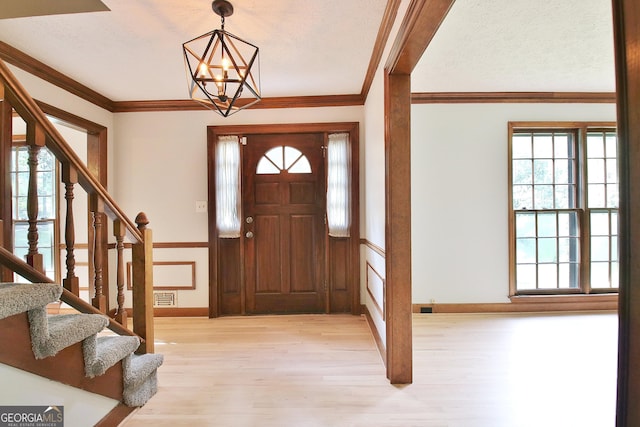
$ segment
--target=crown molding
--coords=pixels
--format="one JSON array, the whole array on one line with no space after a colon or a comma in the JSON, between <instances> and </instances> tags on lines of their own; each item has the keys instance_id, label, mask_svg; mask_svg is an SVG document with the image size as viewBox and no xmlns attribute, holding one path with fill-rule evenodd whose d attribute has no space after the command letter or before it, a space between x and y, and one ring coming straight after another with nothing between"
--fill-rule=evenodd
<instances>
[{"instance_id":1,"label":"crown molding","mask_svg":"<svg viewBox=\"0 0 640 427\"><path fill-rule=\"evenodd\" d=\"M412 93L411 98L411 104L417 104L456 103L616 103L616 92L422 92L420 93Z\"/></svg>"},{"instance_id":2,"label":"crown molding","mask_svg":"<svg viewBox=\"0 0 640 427\"><path fill-rule=\"evenodd\" d=\"M401 3L401 0L388 0L379 29L363 84L361 94L365 102L367 97L383 55L385 47L387 43Z\"/></svg>"},{"instance_id":3,"label":"crown molding","mask_svg":"<svg viewBox=\"0 0 640 427\"><path fill-rule=\"evenodd\" d=\"M351 95L330 95L322 96L278 97L264 98L258 103L248 108L249 109L303 108L322 107L355 106L364 105L364 98L359 94ZM130 112L177 111L210 110L205 105L192 100L143 100L139 101L120 101L114 102L113 112L119 113Z\"/></svg>"},{"instance_id":4,"label":"crown molding","mask_svg":"<svg viewBox=\"0 0 640 427\"><path fill-rule=\"evenodd\" d=\"M76 81L34 58L15 48L1 41L0 42L0 59L50 83L96 105L109 111L113 111L113 101L103 95Z\"/></svg>"}]
</instances>

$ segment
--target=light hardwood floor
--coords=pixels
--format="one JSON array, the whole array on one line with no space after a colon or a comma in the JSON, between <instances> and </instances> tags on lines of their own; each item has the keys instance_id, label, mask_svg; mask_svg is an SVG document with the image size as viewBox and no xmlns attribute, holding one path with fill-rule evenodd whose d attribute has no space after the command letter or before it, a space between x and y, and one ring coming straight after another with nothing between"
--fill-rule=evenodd
<instances>
[{"instance_id":1,"label":"light hardwood floor","mask_svg":"<svg viewBox=\"0 0 640 427\"><path fill-rule=\"evenodd\" d=\"M156 351L165 355L165 362L159 371L159 393L124 423L125 427L152 426L296 427L300 426L363 427L613 427L615 419L617 333L617 315L613 313L571 314L497 314L414 314L414 384L394 387L386 380L384 367L365 319L346 315L308 315L218 318L156 318Z\"/></svg>"}]
</instances>

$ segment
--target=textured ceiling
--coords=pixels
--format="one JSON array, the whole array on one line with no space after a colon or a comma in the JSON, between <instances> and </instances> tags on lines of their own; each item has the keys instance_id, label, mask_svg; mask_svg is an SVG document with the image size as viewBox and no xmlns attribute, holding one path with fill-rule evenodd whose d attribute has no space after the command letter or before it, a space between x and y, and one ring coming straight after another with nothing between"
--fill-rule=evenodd
<instances>
[{"instance_id":1,"label":"textured ceiling","mask_svg":"<svg viewBox=\"0 0 640 427\"><path fill-rule=\"evenodd\" d=\"M615 87L611 0L457 0L412 75L412 90L418 92L441 91L447 92L524 91L613 92Z\"/></svg>"},{"instance_id":2,"label":"textured ceiling","mask_svg":"<svg viewBox=\"0 0 640 427\"><path fill-rule=\"evenodd\" d=\"M615 91L610 0L457 0L411 77L413 92L446 91ZM184 42L220 26L220 18L211 11L211 0L102 0L112 11L6 19L0 20L0 40L24 52L115 101L183 99L188 98L181 46ZM260 46L262 92L264 97L355 94L360 93L387 0L232 0L236 12L226 21L226 30ZM403 0L403 11L410 0Z\"/></svg>"},{"instance_id":3,"label":"textured ceiling","mask_svg":"<svg viewBox=\"0 0 640 427\"><path fill-rule=\"evenodd\" d=\"M0 39L115 101L138 100L186 99L188 95L182 52L182 43L219 27L221 19L211 11L211 0L102 0L112 12L43 16L0 20ZM234 14L226 19L225 30L260 46L260 63L263 97L286 96L354 94L360 93L387 0L234 0Z\"/></svg>"}]
</instances>

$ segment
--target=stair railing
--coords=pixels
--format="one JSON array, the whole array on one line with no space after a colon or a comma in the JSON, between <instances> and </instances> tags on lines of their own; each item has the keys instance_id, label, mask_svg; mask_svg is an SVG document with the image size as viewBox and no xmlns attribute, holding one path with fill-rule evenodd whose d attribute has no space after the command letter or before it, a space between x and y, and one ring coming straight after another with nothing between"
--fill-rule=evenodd
<instances>
[{"instance_id":1,"label":"stair railing","mask_svg":"<svg viewBox=\"0 0 640 427\"><path fill-rule=\"evenodd\" d=\"M13 254L0 245L0 264L6 267L33 283L55 283L50 278ZM64 288L60 299L82 313L91 314L104 314L97 309L68 290ZM110 318L107 328L120 335L139 336L133 332L115 320ZM143 337L138 337L143 341Z\"/></svg>"},{"instance_id":2,"label":"stair railing","mask_svg":"<svg viewBox=\"0 0 640 427\"><path fill-rule=\"evenodd\" d=\"M62 165L62 180L65 186L65 199L67 203L65 222L66 276L63 282L65 290L65 302L80 311L88 309L80 302L78 280L75 274L75 227L73 221L73 202L75 185L79 185L87 192L93 223L93 241L89 243L93 247L94 284L94 296L91 302L96 311L106 314L108 310L105 293L108 289L108 284L103 283L103 259L109 244L103 238L106 217L112 221L116 240L117 302L115 317L118 322L126 327L127 317L124 307L124 272L126 265L123 260L124 238L128 237L132 247L132 291L133 331L144 340L138 353L153 352L152 233L147 226L149 222L144 213L138 214L135 223L130 220L99 181L89 170L4 63L0 59L0 98L21 116L27 125L27 142L29 146L29 156L30 174L27 207L29 222L28 238L29 244L28 263L42 273L42 257L37 248L38 238L37 225L38 207L37 186L37 156L40 148L46 146ZM8 131L0 128L0 138L6 137ZM3 255L0 260L6 261L7 257Z\"/></svg>"}]
</instances>

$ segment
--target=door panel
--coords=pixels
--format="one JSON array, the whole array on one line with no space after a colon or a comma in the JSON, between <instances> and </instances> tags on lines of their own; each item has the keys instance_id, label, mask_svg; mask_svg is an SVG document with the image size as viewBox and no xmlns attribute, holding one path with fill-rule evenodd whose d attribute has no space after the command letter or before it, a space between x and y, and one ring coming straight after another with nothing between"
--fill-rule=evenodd
<instances>
[{"instance_id":1,"label":"door panel","mask_svg":"<svg viewBox=\"0 0 640 427\"><path fill-rule=\"evenodd\" d=\"M313 292L316 290L314 281L317 274L315 270L315 242L308 237L314 235L314 229L318 227L312 215L295 215L291 217L290 236L290 270L289 274L291 285L290 283L291 292Z\"/></svg>"},{"instance_id":2,"label":"door panel","mask_svg":"<svg viewBox=\"0 0 640 427\"><path fill-rule=\"evenodd\" d=\"M278 292L281 287L282 276L280 267L281 263L280 238L281 231L279 217L272 215L260 215L255 218L256 223L255 226L256 234L254 237L254 242L256 255L255 260L255 293L263 293Z\"/></svg>"},{"instance_id":3,"label":"door panel","mask_svg":"<svg viewBox=\"0 0 640 427\"><path fill-rule=\"evenodd\" d=\"M326 308L324 282L324 162L322 154L323 134L318 134L250 135L243 149L243 211L246 217L251 217L250 221L245 221L244 257L245 263L246 311L253 314L276 313L303 313L324 312ZM307 160L311 169L310 173L288 172L289 165L305 163ZM290 156L296 150L282 149L282 156L278 157L278 150L272 151L276 147L293 147L304 156L301 161L297 161L298 154ZM261 160L269 165L265 173L256 173L257 165ZM291 167L293 171L308 169Z\"/></svg>"}]
</instances>

